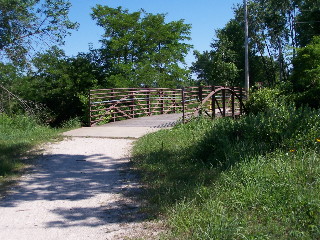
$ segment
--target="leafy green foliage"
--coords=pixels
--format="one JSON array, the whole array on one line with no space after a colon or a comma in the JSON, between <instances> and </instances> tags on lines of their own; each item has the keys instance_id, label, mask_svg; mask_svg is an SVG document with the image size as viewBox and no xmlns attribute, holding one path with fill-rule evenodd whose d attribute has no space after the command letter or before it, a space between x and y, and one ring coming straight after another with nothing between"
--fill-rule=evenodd
<instances>
[{"instance_id":1,"label":"leafy green foliage","mask_svg":"<svg viewBox=\"0 0 320 240\"><path fill-rule=\"evenodd\" d=\"M301 48L305 46L311 42L313 37L315 36L319 36L320 34L320 24L319 26L320 18L320 1L318 0L303 0L305 1L301 1L300 11L297 16L297 25L296 23L297 39L298 44Z\"/></svg>"},{"instance_id":2,"label":"leafy green foliage","mask_svg":"<svg viewBox=\"0 0 320 240\"><path fill-rule=\"evenodd\" d=\"M195 50L194 54L198 60L192 66L192 71L198 75L198 79L206 85L213 85L220 86L218 85L227 86L235 86L235 80L238 75L239 71L237 67L234 62L225 60L220 53L211 51L211 52L206 51L201 54Z\"/></svg>"},{"instance_id":3,"label":"leafy green foliage","mask_svg":"<svg viewBox=\"0 0 320 240\"><path fill-rule=\"evenodd\" d=\"M306 47L299 49L296 57L293 62L294 66L294 70L292 76L292 80L293 89L294 93L298 93L296 98L298 105L304 104L312 107L319 108L320 106L320 97L319 93L320 89L320 37L314 37L311 43L306 46Z\"/></svg>"},{"instance_id":4,"label":"leafy green foliage","mask_svg":"<svg viewBox=\"0 0 320 240\"><path fill-rule=\"evenodd\" d=\"M37 0L0 0L0 56L4 57L18 64L24 64L28 56L39 46L44 47L45 45L62 44L65 36L68 35L70 30L77 28L77 24L70 21L68 17L68 13L71 6L70 2L63 0L47 0L43 1Z\"/></svg>"},{"instance_id":5,"label":"leafy green foliage","mask_svg":"<svg viewBox=\"0 0 320 240\"><path fill-rule=\"evenodd\" d=\"M148 185L148 198L154 207L153 211L165 213L172 228L172 235L167 238L182 239L316 239L320 237L319 221L320 205L320 185L318 180L320 176L320 131L320 112L307 108L296 109L292 106L283 104L276 108L270 109L256 115L249 115L236 120L224 118L213 121L202 119L180 126L148 135L139 140L134 147L134 161L141 171L144 180Z\"/></svg>"},{"instance_id":6,"label":"leafy green foliage","mask_svg":"<svg viewBox=\"0 0 320 240\"><path fill-rule=\"evenodd\" d=\"M212 49L209 51L205 51L202 53L195 51L194 54L196 58L196 62L193 63L191 69L198 77L198 79L206 84L211 85L244 86L244 72L243 70L245 65L244 60L244 46L243 19L242 15L229 21L224 28L216 30L216 38L211 45ZM250 81L252 86L257 82L264 82L265 85L273 85L275 76L274 61L270 58L265 56L255 49L255 43L251 41L250 46L249 60L250 64Z\"/></svg>"},{"instance_id":7,"label":"leafy green foliage","mask_svg":"<svg viewBox=\"0 0 320 240\"><path fill-rule=\"evenodd\" d=\"M246 108L249 113L258 114L256 113L263 112L268 112L279 107L283 104L285 104L286 101L285 101L287 97L282 93L280 89L276 88L261 88L251 94L249 99L246 103Z\"/></svg>"},{"instance_id":8,"label":"leafy green foliage","mask_svg":"<svg viewBox=\"0 0 320 240\"><path fill-rule=\"evenodd\" d=\"M130 13L120 7L116 8L112 8L105 6L97 5L93 10L92 16L99 26L103 27L105 31L102 41L104 51L102 53L109 79L113 82L115 87L137 87L141 86L160 87L175 87L183 84L183 81L188 79L189 70L180 66L184 64L184 58L192 46L186 43L189 39L191 25L185 24L182 20L165 23L165 14L151 14L141 10L136 12Z\"/></svg>"},{"instance_id":9,"label":"leafy green foliage","mask_svg":"<svg viewBox=\"0 0 320 240\"><path fill-rule=\"evenodd\" d=\"M295 56L297 46L303 47L310 42L313 36L318 36L320 31L318 22L319 18L320 4L319 0L306 1L288 0L279 1L269 0L252 0L248 2L249 17L248 15L249 27L249 51L250 73L250 83L252 87L257 82L262 82L264 86L274 86L277 82L281 82L288 79L291 73L292 65L292 57ZM192 67L192 71L198 75L198 80L206 82L207 84L222 85L243 85L244 73L244 38L244 34L243 27L244 23L243 4L239 4L235 9L235 16L223 28L216 30L215 39L211 45L212 50L201 53L195 52L196 60Z\"/></svg>"},{"instance_id":10,"label":"leafy green foliage","mask_svg":"<svg viewBox=\"0 0 320 240\"><path fill-rule=\"evenodd\" d=\"M33 59L35 70L23 78L12 84L16 93L25 99L28 100L43 104L49 108L54 113L50 122L55 125L76 117L82 117L82 121L85 122L86 120L88 104L88 93L89 89L96 87L104 83L104 79L100 71L98 66L94 65L90 60L90 56L84 54L80 54L73 58L66 57L63 51L55 47L44 53L38 54L36 58Z\"/></svg>"}]
</instances>

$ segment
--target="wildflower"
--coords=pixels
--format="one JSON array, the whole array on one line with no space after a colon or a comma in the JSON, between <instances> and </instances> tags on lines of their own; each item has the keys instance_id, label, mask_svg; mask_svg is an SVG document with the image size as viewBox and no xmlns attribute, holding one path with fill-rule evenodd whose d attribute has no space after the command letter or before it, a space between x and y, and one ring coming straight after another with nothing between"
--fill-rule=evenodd
<instances>
[{"instance_id":1,"label":"wildflower","mask_svg":"<svg viewBox=\"0 0 320 240\"><path fill-rule=\"evenodd\" d=\"M316 142L319 142L320 144L320 138L316 138Z\"/></svg>"},{"instance_id":2,"label":"wildflower","mask_svg":"<svg viewBox=\"0 0 320 240\"><path fill-rule=\"evenodd\" d=\"M295 152L297 151L294 149L290 149L289 153L290 152L292 153Z\"/></svg>"}]
</instances>

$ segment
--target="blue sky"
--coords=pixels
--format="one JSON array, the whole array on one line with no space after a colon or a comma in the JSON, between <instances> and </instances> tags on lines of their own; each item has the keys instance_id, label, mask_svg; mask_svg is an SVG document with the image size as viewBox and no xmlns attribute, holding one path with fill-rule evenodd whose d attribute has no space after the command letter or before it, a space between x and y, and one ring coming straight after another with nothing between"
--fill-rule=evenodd
<instances>
[{"instance_id":1,"label":"blue sky","mask_svg":"<svg viewBox=\"0 0 320 240\"><path fill-rule=\"evenodd\" d=\"M99 41L103 32L102 28L96 25L95 21L90 18L91 8L97 4L106 5L110 7L116 7L121 6L131 12L139 10L142 8L149 13L167 13L166 21L171 21L183 19L187 23L192 25L190 44L194 45L194 50L202 51L210 49L210 44L215 35L215 29L222 28L233 16L233 12L232 7L239 3L243 3L243 0L70 0L72 7L70 11L70 19L79 23L80 27L78 31L73 31L71 36L66 38L66 43L63 48L68 56L75 56L79 52L88 52L90 42L95 49L100 47ZM194 60L192 52L185 58L188 65Z\"/></svg>"}]
</instances>

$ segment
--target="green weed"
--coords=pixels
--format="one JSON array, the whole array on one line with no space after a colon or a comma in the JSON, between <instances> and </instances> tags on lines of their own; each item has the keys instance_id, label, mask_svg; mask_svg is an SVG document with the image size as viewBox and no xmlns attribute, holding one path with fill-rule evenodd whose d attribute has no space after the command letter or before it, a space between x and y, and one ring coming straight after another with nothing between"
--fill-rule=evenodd
<instances>
[{"instance_id":1,"label":"green weed","mask_svg":"<svg viewBox=\"0 0 320 240\"><path fill-rule=\"evenodd\" d=\"M31 117L23 115L9 116L5 114L0 114L0 176L2 177L7 176L11 174L22 166L21 156L38 144L52 138L53 136L57 135L58 131L50 128L46 126L40 125L36 120Z\"/></svg>"},{"instance_id":2,"label":"green weed","mask_svg":"<svg viewBox=\"0 0 320 240\"><path fill-rule=\"evenodd\" d=\"M185 125L180 125L170 130L164 130L145 136L136 143L133 153L133 161L141 171L143 179L148 185L147 197L150 202L151 212L165 214L172 232L167 238L182 239L320 239L320 157L319 153L320 141L320 112L306 108L296 109L292 106L283 105L256 115L248 115L238 120L228 119L218 119L214 121L199 119Z\"/></svg>"}]
</instances>

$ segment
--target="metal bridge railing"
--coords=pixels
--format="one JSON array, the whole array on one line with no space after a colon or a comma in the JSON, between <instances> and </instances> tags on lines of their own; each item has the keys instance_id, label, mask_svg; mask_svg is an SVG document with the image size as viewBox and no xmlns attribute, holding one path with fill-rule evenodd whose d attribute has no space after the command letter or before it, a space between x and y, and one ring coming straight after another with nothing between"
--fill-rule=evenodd
<instances>
[{"instance_id":1,"label":"metal bridge railing","mask_svg":"<svg viewBox=\"0 0 320 240\"><path fill-rule=\"evenodd\" d=\"M243 88L215 86L206 86L204 87L188 87L181 89L157 88L125 88L103 89L98 89L90 90L89 97L89 112L90 126L106 123L112 121L116 121L144 116L149 116L157 114L183 113L183 122L191 116L199 115L204 113L212 117L219 115L224 116L228 115L230 111L232 116L242 114L242 99L244 95Z\"/></svg>"}]
</instances>

